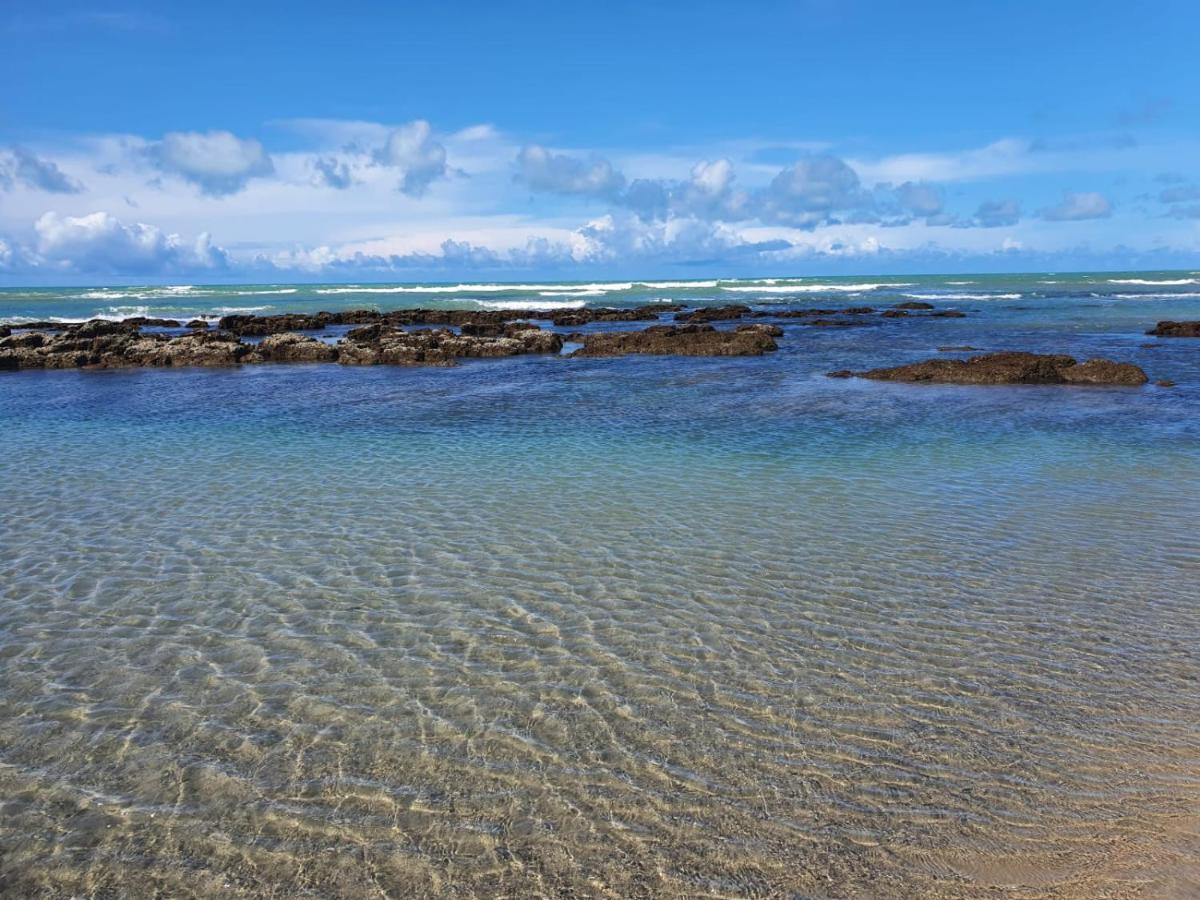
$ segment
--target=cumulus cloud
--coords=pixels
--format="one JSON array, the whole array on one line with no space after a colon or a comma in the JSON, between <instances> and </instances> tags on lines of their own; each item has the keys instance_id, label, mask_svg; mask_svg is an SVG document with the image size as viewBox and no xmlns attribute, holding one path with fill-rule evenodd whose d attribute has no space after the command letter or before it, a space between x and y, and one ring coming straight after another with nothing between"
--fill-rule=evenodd
<instances>
[{"instance_id":1,"label":"cumulus cloud","mask_svg":"<svg viewBox=\"0 0 1200 900\"><path fill-rule=\"evenodd\" d=\"M944 203L941 192L937 187L926 182L910 182L902 183L895 191L897 200L901 207L914 215L924 217L931 217L939 214L943 211Z\"/></svg>"},{"instance_id":2,"label":"cumulus cloud","mask_svg":"<svg viewBox=\"0 0 1200 900\"><path fill-rule=\"evenodd\" d=\"M243 189L251 178L269 175L275 170L272 160L258 141L240 138L226 130L205 132L174 132L166 134L159 142L149 145L146 151L159 169L194 184L204 193L211 196L222 196L235 193Z\"/></svg>"},{"instance_id":3,"label":"cumulus cloud","mask_svg":"<svg viewBox=\"0 0 1200 900\"><path fill-rule=\"evenodd\" d=\"M605 159L597 157L586 160L564 154L554 153L539 145L530 144L522 148L517 157L518 172L515 179L535 190L564 195L590 196L614 199L618 197L625 185L625 178Z\"/></svg>"},{"instance_id":4,"label":"cumulus cloud","mask_svg":"<svg viewBox=\"0 0 1200 900\"><path fill-rule=\"evenodd\" d=\"M838 157L827 154L806 156L779 171L767 187L749 191L737 187L734 163L727 158L697 161L686 179L636 179L627 183L624 175L603 158L583 158L553 153L537 145L526 146L518 156L518 181L545 192L596 197L633 211L645 222L681 218L712 222L743 222L751 220L807 229L835 221L900 225L922 216L929 224L948 224L941 188L926 181L907 181L897 187L886 183L877 185L872 192L865 189L854 169Z\"/></svg>"},{"instance_id":5,"label":"cumulus cloud","mask_svg":"<svg viewBox=\"0 0 1200 900\"><path fill-rule=\"evenodd\" d=\"M74 194L82 192L85 188L80 182L65 174L53 161L41 158L31 152L19 147L15 147L0 153L0 188L9 189L17 182L33 189L54 193Z\"/></svg>"},{"instance_id":6,"label":"cumulus cloud","mask_svg":"<svg viewBox=\"0 0 1200 900\"><path fill-rule=\"evenodd\" d=\"M203 233L189 244L176 234L167 234L154 226L140 223L124 224L109 213L97 212L78 217L62 216L48 211L34 223L34 242L26 256L31 267L83 274L170 274L219 270L228 267L229 257L225 250L213 244L209 234Z\"/></svg>"},{"instance_id":7,"label":"cumulus cloud","mask_svg":"<svg viewBox=\"0 0 1200 900\"><path fill-rule=\"evenodd\" d=\"M313 185L331 187L338 190L344 190L354 185L354 178L347 163L333 156L313 158L312 164L314 172Z\"/></svg>"},{"instance_id":8,"label":"cumulus cloud","mask_svg":"<svg viewBox=\"0 0 1200 900\"><path fill-rule=\"evenodd\" d=\"M870 205L857 174L845 161L831 155L823 154L801 160L781 170L762 194L759 213L763 219L803 228L811 228L830 217L835 211L859 208Z\"/></svg>"},{"instance_id":9,"label":"cumulus cloud","mask_svg":"<svg viewBox=\"0 0 1200 900\"><path fill-rule=\"evenodd\" d=\"M1007 199L1005 200L991 200L982 202L977 209L974 218L974 224L986 228L1016 225L1020 217L1020 205L1015 200Z\"/></svg>"},{"instance_id":10,"label":"cumulus cloud","mask_svg":"<svg viewBox=\"0 0 1200 900\"><path fill-rule=\"evenodd\" d=\"M379 165L398 169L402 173L399 190L409 196L420 197L427 191L431 183L448 175L447 156L444 145L433 139L431 126L426 120L416 120L391 131L382 147L374 152L374 161Z\"/></svg>"},{"instance_id":11,"label":"cumulus cloud","mask_svg":"<svg viewBox=\"0 0 1200 900\"><path fill-rule=\"evenodd\" d=\"M1041 215L1044 219L1052 221L1075 221L1111 217L1113 207L1110 201L1099 192L1066 192L1061 203L1042 210Z\"/></svg>"}]
</instances>

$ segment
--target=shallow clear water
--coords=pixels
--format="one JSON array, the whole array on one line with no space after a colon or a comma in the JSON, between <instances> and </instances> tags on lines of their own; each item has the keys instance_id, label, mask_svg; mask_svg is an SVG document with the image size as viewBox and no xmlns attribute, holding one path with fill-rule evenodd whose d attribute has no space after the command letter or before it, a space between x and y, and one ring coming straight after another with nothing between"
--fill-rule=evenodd
<instances>
[{"instance_id":1,"label":"shallow clear water","mask_svg":"<svg viewBox=\"0 0 1200 900\"><path fill-rule=\"evenodd\" d=\"M228 371L3 372L0 386L0 892L75 895L392 895L1189 896L1200 890L1200 500L1200 341L1147 339L1142 332L1160 318L1200 318L1200 299L1173 285L1137 299L1021 293L1019 300L938 300L969 312L968 319L890 320L836 332L790 324L777 354L759 359L507 359L438 370L279 365ZM919 359L945 343L1132 359L1176 388L938 387L827 380L822 372ZM804 292L771 302L827 303ZM1004 279L974 289L1008 293Z\"/></svg>"}]
</instances>

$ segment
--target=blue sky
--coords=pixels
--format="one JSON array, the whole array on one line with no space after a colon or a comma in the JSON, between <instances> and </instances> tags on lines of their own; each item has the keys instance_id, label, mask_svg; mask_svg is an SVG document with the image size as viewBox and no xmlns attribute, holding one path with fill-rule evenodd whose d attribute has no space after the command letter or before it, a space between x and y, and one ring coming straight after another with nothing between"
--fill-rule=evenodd
<instances>
[{"instance_id":1,"label":"blue sky","mask_svg":"<svg viewBox=\"0 0 1200 900\"><path fill-rule=\"evenodd\" d=\"M1200 10L1194 3L918 3L812 0L788 3L428 4L43 4L0 12L0 77L9 88L0 104L0 279L8 283L153 280L373 280L767 274L1185 267L1200 265L1200 75L1194 62Z\"/></svg>"}]
</instances>

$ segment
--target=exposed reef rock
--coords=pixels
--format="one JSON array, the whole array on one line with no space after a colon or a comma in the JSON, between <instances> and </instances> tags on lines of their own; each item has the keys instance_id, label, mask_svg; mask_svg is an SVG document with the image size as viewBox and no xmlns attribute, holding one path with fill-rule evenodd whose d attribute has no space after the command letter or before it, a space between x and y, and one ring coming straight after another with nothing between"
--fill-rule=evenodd
<instances>
[{"instance_id":1,"label":"exposed reef rock","mask_svg":"<svg viewBox=\"0 0 1200 900\"><path fill-rule=\"evenodd\" d=\"M844 370L829 373L830 377L858 377L876 380L949 384L989 385L1012 384L1078 384L1137 386L1147 383L1146 373L1136 365L1101 359L1092 359L1082 363L1068 355L1042 355L1016 351L987 354L962 360L950 359L933 359L896 367L876 369L858 373Z\"/></svg>"},{"instance_id":2,"label":"exposed reef rock","mask_svg":"<svg viewBox=\"0 0 1200 900\"><path fill-rule=\"evenodd\" d=\"M311 337L293 333L285 333L266 337L255 347L253 353L254 361L283 362L332 362L338 358L338 349L334 346Z\"/></svg>"},{"instance_id":3,"label":"exposed reef rock","mask_svg":"<svg viewBox=\"0 0 1200 900\"><path fill-rule=\"evenodd\" d=\"M931 310L935 309L935 305L922 301L908 301L896 304L891 307L897 310Z\"/></svg>"},{"instance_id":4,"label":"exposed reef rock","mask_svg":"<svg viewBox=\"0 0 1200 900\"><path fill-rule=\"evenodd\" d=\"M691 311L678 313L674 317L676 322L701 323L735 320L751 314L752 310L749 306L741 305L729 305L718 307L703 307Z\"/></svg>"},{"instance_id":5,"label":"exposed reef rock","mask_svg":"<svg viewBox=\"0 0 1200 900\"><path fill-rule=\"evenodd\" d=\"M42 322L0 326L0 368L92 368L237 365L276 362L338 362L349 365L453 365L457 359L560 353L565 339L583 345L576 356L613 356L630 354L723 355L757 355L777 349L774 339L785 334L781 325L739 320L790 319L808 327L841 328L870 323L873 313L886 317L911 315L906 309L877 310L868 306L839 309L755 309L743 304L686 309L683 305L662 303L629 309L589 308L574 310L466 310L406 309L384 312L368 309L261 316L241 314L223 316L214 328L208 320L195 318L182 325L177 320L139 317L118 321L96 319L77 324ZM653 321L673 312L677 324L652 326L642 331L556 333L528 320L551 321L558 327L587 326L595 323ZM350 326L342 340L332 344L328 329ZM733 322L731 329L717 330L709 322ZM920 315L964 315L953 310ZM302 332L324 332L323 340Z\"/></svg>"},{"instance_id":6,"label":"exposed reef rock","mask_svg":"<svg viewBox=\"0 0 1200 900\"><path fill-rule=\"evenodd\" d=\"M94 320L68 328L60 333L25 332L0 339L0 368L68 368L91 367L105 368L171 366L220 366L237 364L254 349L240 342L235 335L219 332L196 333L175 337L162 334L141 334L136 325L102 320Z\"/></svg>"},{"instance_id":7,"label":"exposed reef rock","mask_svg":"<svg viewBox=\"0 0 1200 900\"><path fill-rule=\"evenodd\" d=\"M680 326L668 325L652 326L642 331L626 332L604 332L582 335L583 347L570 355L582 357L609 357L637 354L697 356L755 356L778 349L771 332L752 326L745 326L734 331L719 331L706 324L689 324Z\"/></svg>"},{"instance_id":8,"label":"exposed reef rock","mask_svg":"<svg viewBox=\"0 0 1200 900\"><path fill-rule=\"evenodd\" d=\"M548 354L561 352L563 342L561 335L531 326L513 329L502 336L477 336L457 334L446 329L413 331L407 332L378 324L352 330L337 346L337 361L346 365L454 365L457 358L487 358L531 354Z\"/></svg>"},{"instance_id":9,"label":"exposed reef rock","mask_svg":"<svg viewBox=\"0 0 1200 900\"><path fill-rule=\"evenodd\" d=\"M596 308L566 311L560 310L461 310L407 309L382 312L371 310L350 310L338 312L320 312L313 314L285 314L262 316L241 314L222 317L217 327L240 336L261 336L286 332L322 330L331 326L381 324L396 327L427 325L452 327L487 328L527 319L548 320L559 326L575 326L608 321L642 321L658 319L659 313L680 310L681 306L673 304L655 304L631 309Z\"/></svg>"},{"instance_id":10,"label":"exposed reef rock","mask_svg":"<svg viewBox=\"0 0 1200 900\"><path fill-rule=\"evenodd\" d=\"M634 321L650 321L658 319L660 313L674 312L684 308L679 304L654 304L630 309L620 309L606 308L573 310L569 312L560 312L552 316L553 325L560 327L576 327L595 322ZM528 318L544 318L544 316L533 315Z\"/></svg>"},{"instance_id":11,"label":"exposed reef rock","mask_svg":"<svg viewBox=\"0 0 1200 900\"><path fill-rule=\"evenodd\" d=\"M1159 321L1154 328L1145 333L1161 337L1200 337L1200 321Z\"/></svg>"}]
</instances>

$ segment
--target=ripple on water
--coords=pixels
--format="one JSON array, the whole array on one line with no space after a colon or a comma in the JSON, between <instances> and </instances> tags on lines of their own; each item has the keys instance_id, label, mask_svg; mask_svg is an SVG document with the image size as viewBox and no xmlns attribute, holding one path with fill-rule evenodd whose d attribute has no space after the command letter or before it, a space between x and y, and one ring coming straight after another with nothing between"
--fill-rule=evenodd
<instances>
[{"instance_id":1,"label":"ripple on water","mask_svg":"<svg viewBox=\"0 0 1200 900\"><path fill-rule=\"evenodd\" d=\"M1150 391L969 391L821 382L799 352L763 361L506 362L438 372L285 367L249 372L34 373L1 380L0 663L0 845L9 882L18 893L259 895L273 884L321 895L870 895L1185 893L1196 887L1198 558L1200 511L1184 486L1200 481L1196 426L1179 423L1175 398Z\"/></svg>"}]
</instances>

